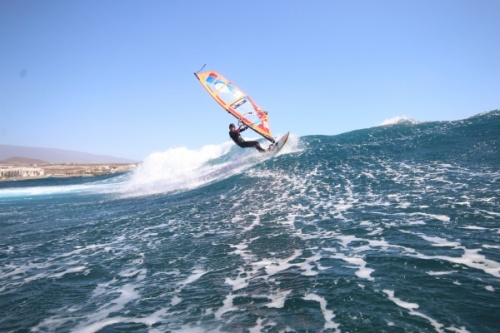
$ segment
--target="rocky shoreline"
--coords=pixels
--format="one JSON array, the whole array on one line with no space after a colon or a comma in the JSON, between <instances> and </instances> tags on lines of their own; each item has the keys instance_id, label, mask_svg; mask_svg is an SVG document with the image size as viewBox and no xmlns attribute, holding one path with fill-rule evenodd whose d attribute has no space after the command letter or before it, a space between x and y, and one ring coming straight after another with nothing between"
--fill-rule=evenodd
<instances>
[{"instance_id":1,"label":"rocky shoreline","mask_svg":"<svg viewBox=\"0 0 500 333\"><path fill-rule=\"evenodd\" d=\"M61 178L66 177L88 177L109 174L128 172L135 169L139 163L119 164L114 163L110 164L80 164L76 163L54 164L30 164L26 165L14 164L2 164L0 166L0 181L5 181L29 179L35 179L53 177Z\"/></svg>"}]
</instances>

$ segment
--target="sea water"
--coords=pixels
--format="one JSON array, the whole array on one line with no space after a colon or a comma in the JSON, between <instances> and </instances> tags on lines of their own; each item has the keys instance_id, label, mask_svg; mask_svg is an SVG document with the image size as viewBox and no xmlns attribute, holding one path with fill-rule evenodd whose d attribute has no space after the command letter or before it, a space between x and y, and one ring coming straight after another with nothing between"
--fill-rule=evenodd
<instances>
[{"instance_id":1,"label":"sea water","mask_svg":"<svg viewBox=\"0 0 500 333\"><path fill-rule=\"evenodd\" d=\"M500 332L500 111L493 111L460 121L419 123L403 119L372 128L331 136L292 137L279 155L269 158L251 149L240 149L229 142L193 150L177 148L149 155L136 171L112 177L49 179L0 183L0 332Z\"/></svg>"}]
</instances>

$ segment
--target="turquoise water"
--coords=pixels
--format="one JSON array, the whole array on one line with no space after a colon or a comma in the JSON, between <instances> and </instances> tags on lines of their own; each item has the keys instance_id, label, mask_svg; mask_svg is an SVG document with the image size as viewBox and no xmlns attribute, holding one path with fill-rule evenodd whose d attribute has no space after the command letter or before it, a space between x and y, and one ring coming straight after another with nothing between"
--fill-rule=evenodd
<instances>
[{"instance_id":1,"label":"turquoise water","mask_svg":"<svg viewBox=\"0 0 500 333\"><path fill-rule=\"evenodd\" d=\"M229 143L204 147L200 150L172 149L150 155L136 171L113 177L50 179L0 183L0 332L499 332L500 322L500 110L458 121L422 123L404 122L331 136L293 136L279 155L269 159L252 150L242 150Z\"/></svg>"}]
</instances>

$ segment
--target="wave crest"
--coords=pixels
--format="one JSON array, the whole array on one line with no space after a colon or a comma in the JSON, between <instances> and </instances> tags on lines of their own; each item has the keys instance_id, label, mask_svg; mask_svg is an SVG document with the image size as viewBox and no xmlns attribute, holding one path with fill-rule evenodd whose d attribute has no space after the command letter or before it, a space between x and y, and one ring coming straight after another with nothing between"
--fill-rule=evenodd
<instances>
[{"instance_id":1,"label":"wave crest","mask_svg":"<svg viewBox=\"0 0 500 333\"><path fill-rule=\"evenodd\" d=\"M407 116L398 116L391 118L384 121L378 126L381 126L393 125L402 124L418 124L419 122Z\"/></svg>"},{"instance_id":2,"label":"wave crest","mask_svg":"<svg viewBox=\"0 0 500 333\"><path fill-rule=\"evenodd\" d=\"M128 181L121 188L122 192L128 195L143 195L187 189L196 187L200 185L204 182L204 178L200 176L200 170L204 168L206 172L216 166L205 165L210 161L228 153L231 147L231 143L227 142L220 145L208 145L199 149L191 150L185 147L173 148L167 149L166 151L153 153L147 157L133 173Z\"/></svg>"}]
</instances>

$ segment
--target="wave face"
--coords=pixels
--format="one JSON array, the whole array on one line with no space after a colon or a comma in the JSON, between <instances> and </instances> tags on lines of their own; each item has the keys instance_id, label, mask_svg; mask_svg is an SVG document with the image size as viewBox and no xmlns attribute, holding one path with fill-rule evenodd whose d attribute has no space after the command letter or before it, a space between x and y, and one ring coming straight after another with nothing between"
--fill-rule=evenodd
<instances>
[{"instance_id":1,"label":"wave face","mask_svg":"<svg viewBox=\"0 0 500 333\"><path fill-rule=\"evenodd\" d=\"M331 136L292 137L280 155L270 158L225 143L192 151L181 148L151 154L135 172L110 178L43 180L0 184L0 331L63 332L468 332L497 332L500 312L500 110L458 121L422 123L392 120L382 126Z\"/></svg>"}]
</instances>

